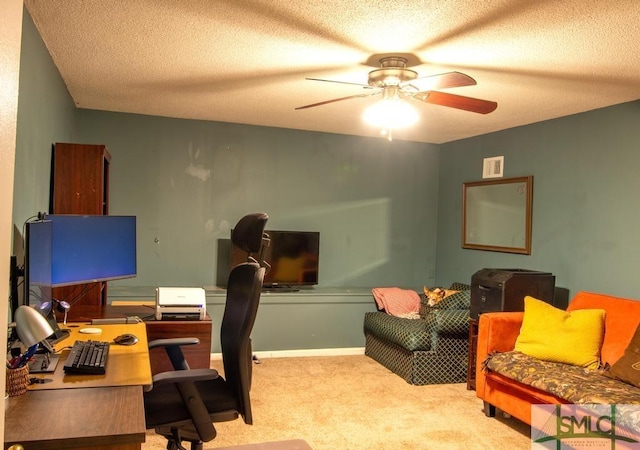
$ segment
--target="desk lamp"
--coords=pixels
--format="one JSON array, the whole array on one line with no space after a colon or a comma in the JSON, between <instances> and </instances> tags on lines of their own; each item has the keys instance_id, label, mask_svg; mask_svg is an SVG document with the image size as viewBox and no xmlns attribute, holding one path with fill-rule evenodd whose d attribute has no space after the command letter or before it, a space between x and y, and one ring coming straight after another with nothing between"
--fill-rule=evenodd
<instances>
[{"instance_id":1,"label":"desk lamp","mask_svg":"<svg viewBox=\"0 0 640 450\"><path fill-rule=\"evenodd\" d=\"M55 332L44 317L34 309L28 306L22 305L15 310L14 318L16 326L16 331L21 342L27 347L31 347L40 343L49 351L53 353L53 346L45 339Z\"/></svg>"},{"instance_id":2,"label":"desk lamp","mask_svg":"<svg viewBox=\"0 0 640 450\"><path fill-rule=\"evenodd\" d=\"M64 313L63 323L66 327L67 316L71 306L68 302L56 299L52 299L52 302L47 301L43 302L38 308L42 315L46 317L51 315L51 319L55 322L56 318L53 310L55 304L55 308L59 313Z\"/></svg>"}]
</instances>

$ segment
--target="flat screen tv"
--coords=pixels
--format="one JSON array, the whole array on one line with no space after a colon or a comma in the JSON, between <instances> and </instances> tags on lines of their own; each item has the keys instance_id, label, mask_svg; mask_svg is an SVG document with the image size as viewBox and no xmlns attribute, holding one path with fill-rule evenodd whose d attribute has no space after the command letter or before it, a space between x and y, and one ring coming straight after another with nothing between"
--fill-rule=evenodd
<instances>
[{"instance_id":1,"label":"flat screen tv","mask_svg":"<svg viewBox=\"0 0 640 450\"><path fill-rule=\"evenodd\" d=\"M271 267L265 275L263 285L265 289L293 289L317 285L319 273L319 246L320 232L272 230L264 230L270 236L270 246L265 249L263 258ZM232 246L231 253L231 268L247 260L247 254L236 246Z\"/></svg>"}]
</instances>

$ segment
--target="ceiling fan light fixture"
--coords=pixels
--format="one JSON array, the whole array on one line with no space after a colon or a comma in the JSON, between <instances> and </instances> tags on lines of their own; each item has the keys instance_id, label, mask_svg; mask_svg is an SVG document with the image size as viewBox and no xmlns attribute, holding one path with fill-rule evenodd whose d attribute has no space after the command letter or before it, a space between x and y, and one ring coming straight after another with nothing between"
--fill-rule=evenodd
<instances>
[{"instance_id":1,"label":"ceiling fan light fixture","mask_svg":"<svg viewBox=\"0 0 640 450\"><path fill-rule=\"evenodd\" d=\"M406 128L416 124L419 118L418 114L414 108L406 101L398 97L386 97L375 103L364 111L363 118L368 125L383 129L383 135L392 130L402 128Z\"/></svg>"},{"instance_id":2,"label":"ceiling fan light fixture","mask_svg":"<svg viewBox=\"0 0 640 450\"><path fill-rule=\"evenodd\" d=\"M477 85L476 80L466 74L455 71L419 77L416 71L407 68L409 58L399 55L379 58L380 68L369 72L367 85L357 83L309 78L311 80L332 82L356 85L369 90L369 92L319 102L295 108L299 110L351 99L367 97L382 94L383 99L364 110L363 118L366 123L381 130L381 134L391 141L394 129L407 128L418 122L419 117L417 112L409 103L408 99L430 104L448 107L480 114L487 114L497 109L497 102L438 91L444 89Z\"/></svg>"}]
</instances>

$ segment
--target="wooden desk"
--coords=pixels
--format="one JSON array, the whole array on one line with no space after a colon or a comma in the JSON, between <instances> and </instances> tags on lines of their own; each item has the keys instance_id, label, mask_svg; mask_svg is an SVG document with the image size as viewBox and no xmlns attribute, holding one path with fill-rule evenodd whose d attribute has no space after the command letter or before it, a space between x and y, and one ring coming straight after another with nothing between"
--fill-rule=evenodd
<instances>
[{"instance_id":1,"label":"wooden desk","mask_svg":"<svg viewBox=\"0 0 640 450\"><path fill-rule=\"evenodd\" d=\"M183 352L191 368L210 368L211 345L212 335L212 318L207 314L205 320L197 320L155 321L155 307L146 305L134 304L130 306L121 306L127 302L122 302L117 306L109 305L101 308L78 305L73 306L78 309L77 315L83 319L89 321L93 318L122 318L136 316L144 320L148 341L160 339L179 337L197 337L201 342L197 345L183 347ZM152 375L165 371L173 370L169 360L164 349L158 348L150 351Z\"/></svg>"},{"instance_id":2,"label":"wooden desk","mask_svg":"<svg viewBox=\"0 0 640 450\"><path fill-rule=\"evenodd\" d=\"M5 448L17 443L22 444L26 450L58 450L69 449L86 450L99 448L103 450L139 450L145 440L145 426L143 386L151 384L151 376L145 324L115 325L101 325L102 334L82 334L78 331L88 324L69 324L72 334L55 345L56 350L70 345L77 339L112 340L116 335L128 332L135 334L140 340L138 344L129 347L114 345L110 348L105 375L64 375L63 364L70 351L64 350L54 373L35 376L52 379L49 383L32 385L27 393L21 396L8 398L5 402Z\"/></svg>"},{"instance_id":3,"label":"wooden desk","mask_svg":"<svg viewBox=\"0 0 640 450\"><path fill-rule=\"evenodd\" d=\"M140 450L145 440L145 420L142 388L138 386L120 386L118 387L91 388L30 391L23 395L5 400L5 449L11 445L19 443L27 450L61 450L65 449L86 450L99 448L103 450Z\"/></svg>"},{"instance_id":4,"label":"wooden desk","mask_svg":"<svg viewBox=\"0 0 640 450\"><path fill-rule=\"evenodd\" d=\"M86 323L71 323L66 327L71 331L70 336L56 343L54 347L57 353L61 351L60 358L54 374L34 374L33 377L48 380L44 383L30 385L29 390L36 390L83 388L134 385L137 386L151 386L152 380L145 323L94 326ZM92 340L112 342L115 337L125 333L130 333L135 335L139 338L139 342L131 346L126 346L114 344L110 346L105 375L64 374L63 367L70 352L68 348L77 340L87 341ZM99 334L84 334L79 331L84 328L98 328L103 331Z\"/></svg>"}]
</instances>

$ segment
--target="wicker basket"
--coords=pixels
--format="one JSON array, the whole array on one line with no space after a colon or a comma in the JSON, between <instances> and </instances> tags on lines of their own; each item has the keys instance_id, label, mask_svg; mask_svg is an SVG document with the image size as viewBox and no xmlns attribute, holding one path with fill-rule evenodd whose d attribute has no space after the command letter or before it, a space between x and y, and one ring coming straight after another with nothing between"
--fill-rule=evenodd
<instances>
[{"instance_id":1,"label":"wicker basket","mask_svg":"<svg viewBox=\"0 0 640 450\"><path fill-rule=\"evenodd\" d=\"M27 388L29 384L29 365L25 365L19 368L14 369L6 368L6 391L10 397L18 396L23 394L27 392Z\"/></svg>"}]
</instances>

